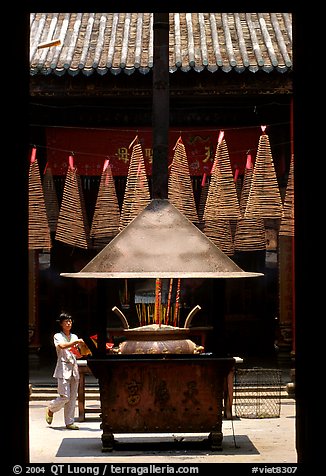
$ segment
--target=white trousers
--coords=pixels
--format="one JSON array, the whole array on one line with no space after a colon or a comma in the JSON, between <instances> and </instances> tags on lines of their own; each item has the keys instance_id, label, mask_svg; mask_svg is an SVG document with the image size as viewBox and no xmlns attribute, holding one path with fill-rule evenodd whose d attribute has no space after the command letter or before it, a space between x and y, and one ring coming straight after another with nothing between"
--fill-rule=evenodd
<instances>
[{"instance_id":1,"label":"white trousers","mask_svg":"<svg viewBox=\"0 0 326 476\"><path fill-rule=\"evenodd\" d=\"M79 380L72 377L68 380L61 378L57 378L58 384L57 388L59 396L53 400L51 400L48 406L49 410L55 413L59 411L63 408L64 410L64 419L65 425L73 424L74 420L75 411L78 392L78 386Z\"/></svg>"}]
</instances>

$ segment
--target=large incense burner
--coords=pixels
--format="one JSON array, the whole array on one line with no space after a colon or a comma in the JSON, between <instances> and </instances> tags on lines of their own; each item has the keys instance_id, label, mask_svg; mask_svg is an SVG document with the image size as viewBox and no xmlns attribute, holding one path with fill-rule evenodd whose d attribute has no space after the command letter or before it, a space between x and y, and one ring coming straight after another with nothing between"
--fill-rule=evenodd
<instances>
[{"instance_id":1,"label":"large incense burner","mask_svg":"<svg viewBox=\"0 0 326 476\"><path fill-rule=\"evenodd\" d=\"M202 433L212 450L221 450L223 437L222 430L223 400L227 376L234 366L234 358L218 358L204 352L204 347L196 344L189 338L191 331L190 325L193 317L201 308L197 304L187 316L184 327L180 327L159 323L130 328L127 319L120 309L114 306L112 310L118 315L122 323L125 340L115 350L111 350L107 357L102 359L90 358L87 364L99 381L102 413L102 451L111 451L117 446L116 433L170 433L174 435L178 433Z\"/></svg>"},{"instance_id":2,"label":"large incense burner","mask_svg":"<svg viewBox=\"0 0 326 476\"><path fill-rule=\"evenodd\" d=\"M211 450L222 449L222 435L223 397L227 377L235 363L234 358L220 357L206 353L190 339L191 321L198 309L197 305L189 314L183 326L165 324L158 313L153 323L130 328L125 315L113 304L111 308L121 319L125 340L116 352L105 353L105 337L102 332L102 351L100 338L98 344L99 353L88 359L88 366L99 382L101 402L102 451L112 451L116 444L115 433L207 433ZM196 278L241 278L261 276L260 273L245 272L220 250L194 225L167 200L155 199L78 273L61 273L68 277L97 279L99 289L105 290L105 278L135 279ZM107 299L99 299L103 306L98 310L102 320L99 324L99 338L102 330L107 328Z\"/></svg>"},{"instance_id":3,"label":"large incense burner","mask_svg":"<svg viewBox=\"0 0 326 476\"><path fill-rule=\"evenodd\" d=\"M173 326L152 324L145 326L136 328L125 331L127 340L123 342L119 345L119 353L124 354L195 354L200 353L205 349L201 346L199 346L189 339L189 329L175 328Z\"/></svg>"},{"instance_id":4,"label":"large incense burner","mask_svg":"<svg viewBox=\"0 0 326 476\"><path fill-rule=\"evenodd\" d=\"M122 354L196 354L204 352L204 347L196 344L189 338L190 330L189 326L194 316L200 308L197 304L189 314L186 320L183 328L165 324L149 324L134 328L130 328L126 318L120 309L115 306L113 310L120 318L124 329L124 333L126 340L119 345L118 352Z\"/></svg>"},{"instance_id":5,"label":"large incense burner","mask_svg":"<svg viewBox=\"0 0 326 476\"><path fill-rule=\"evenodd\" d=\"M102 451L112 451L120 441L114 436L118 433L170 433L172 443L174 434L201 433L203 438L207 439L209 446L212 450L221 450L223 437L222 428L223 406L223 396L226 378L234 365L234 358L218 358L210 355L172 354L136 354L130 355L114 354L105 359L88 359L88 365L99 382L101 402Z\"/></svg>"},{"instance_id":6,"label":"large incense burner","mask_svg":"<svg viewBox=\"0 0 326 476\"><path fill-rule=\"evenodd\" d=\"M133 279L218 279L255 277L262 274L244 272L210 240L168 200L168 139L169 117L169 13L154 13L153 30L154 55L153 68L153 140L152 185L152 201L80 271L76 273L61 273L62 276L97 280L99 295L97 331L98 337L98 353L88 359L88 365L99 382L101 402L102 451L111 451L114 446L116 433L181 433L194 432L207 433L212 449L222 449L222 433L223 394L227 377L234 364L234 359L206 354L189 340L189 320L182 329L175 320L172 326L156 312L154 322L141 322L139 328L129 329L128 322L124 328L126 340L117 353L106 353L106 341L108 309L105 281ZM115 305L111 300L110 309Z\"/></svg>"}]
</instances>

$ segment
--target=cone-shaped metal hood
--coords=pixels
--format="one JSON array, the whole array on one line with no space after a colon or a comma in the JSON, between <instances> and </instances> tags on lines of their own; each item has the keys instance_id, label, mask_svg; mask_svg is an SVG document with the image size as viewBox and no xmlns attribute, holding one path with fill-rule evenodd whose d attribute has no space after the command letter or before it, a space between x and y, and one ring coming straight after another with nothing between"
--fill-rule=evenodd
<instances>
[{"instance_id":1,"label":"cone-shaped metal hood","mask_svg":"<svg viewBox=\"0 0 326 476\"><path fill-rule=\"evenodd\" d=\"M61 273L61 276L80 278L240 278L262 276L261 273L246 272L241 269L174 206L166 199L153 199L137 217L133 220L79 272L73 273Z\"/></svg>"}]
</instances>

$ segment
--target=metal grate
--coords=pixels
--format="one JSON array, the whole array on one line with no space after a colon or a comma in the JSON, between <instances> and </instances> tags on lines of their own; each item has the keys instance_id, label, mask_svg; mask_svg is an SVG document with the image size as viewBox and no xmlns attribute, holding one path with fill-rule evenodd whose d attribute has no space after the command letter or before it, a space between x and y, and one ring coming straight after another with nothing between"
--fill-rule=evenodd
<instances>
[{"instance_id":1,"label":"metal grate","mask_svg":"<svg viewBox=\"0 0 326 476\"><path fill-rule=\"evenodd\" d=\"M281 370L275 369L254 368L250 369L237 369L235 373L234 394L235 413L237 417L248 418L271 418L280 416L281 402Z\"/></svg>"}]
</instances>

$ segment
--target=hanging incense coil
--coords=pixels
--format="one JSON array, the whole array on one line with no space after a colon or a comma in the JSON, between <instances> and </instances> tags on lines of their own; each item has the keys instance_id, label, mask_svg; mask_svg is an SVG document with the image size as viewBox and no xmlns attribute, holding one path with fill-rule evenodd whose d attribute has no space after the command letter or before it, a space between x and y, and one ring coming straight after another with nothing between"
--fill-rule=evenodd
<instances>
[{"instance_id":1,"label":"hanging incense coil","mask_svg":"<svg viewBox=\"0 0 326 476\"><path fill-rule=\"evenodd\" d=\"M234 247L231 228L230 221L222 218L218 219L212 220L205 220L203 231L206 236L223 252L228 256L232 256L234 253Z\"/></svg>"},{"instance_id":2,"label":"hanging incense coil","mask_svg":"<svg viewBox=\"0 0 326 476\"><path fill-rule=\"evenodd\" d=\"M179 138L176 144L168 182L168 197L170 202L184 215L193 223L199 223L198 217L190 174L187 156L184 144L182 142L181 138Z\"/></svg>"},{"instance_id":3,"label":"hanging incense coil","mask_svg":"<svg viewBox=\"0 0 326 476\"><path fill-rule=\"evenodd\" d=\"M133 146L128 172L126 185L122 207L120 218L119 229L121 230L131 222L150 202L150 195L148 182L141 145L138 141Z\"/></svg>"},{"instance_id":4,"label":"hanging incense coil","mask_svg":"<svg viewBox=\"0 0 326 476\"><path fill-rule=\"evenodd\" d=\"M239 169L237 168L235 172L234 179L237 195L238 201L240 205L241 192L242 188L242 180L239 174ZM237 224L238 220L233 218L231 219L230 220L230 224L233 242L234 242ZM240 213L242 217L241 207L240 208Z\"/></svg>"},{"instance_id":5,"label":"hanging incense coil","mask_svg":"<svg viewBox=\"0 0 326 476\"><path fill-rule=\"evenodd\" d=\"M94 247L104 247L119 231L120 211L113 177L111 168L108 162L106 162L102 171L98 193L91 227L90 236L92 238Z\"/></svg>"},{"instance_id":6,"label":"hanging incense coil","mask_svg":"<svg viewBox=\"0 0 326 476\"><path fill-rule=\"evenodd\" d=\"M237 175L234 179L236 191L237 193L238 201L240 204L242 190L243 182L243 181L240 175L238 173ZM243 214L241 210L241 204L240 207L240 212L242 216Z\"/></svg>"},{"instance_id":7,"label":"hanging incense coil","mask_svg":"<svg viewBox=\"0 0 326 476\"><path fill-rule=\"evenodd\" d=\"M202 184L200 196L199 200L198 211L198 215L199 221L201 224L204 220L204 215L207 198L209 189L209 181L206 179L204 184Z\"/></svg>"},{"instance_id":8,"label":"hanging incense coil","mask_svg":"<svg viewBox=\"0 0 326 476\"><path fill-rule=\"evenodd\" d=\"M46 209L50 231L55 233L59 214L59 204L54 182L51 168L47 166L45 172L43 180L43 190Z\"/></svg>"},{"instance_id":9,"label":"hanging incense coil","mask_svg":"<svg viewBox=\"0 0 326 476\"><path fill-rule=\"evenodd\" d=\"M279 188L274 165L271 150L268 134L263 133L260 137L253 174L251 187L247 203L245 214L245 218L252 218L256 217L278 219L282 217L282 202Z\"/></svg>"},{"instance_id":10,"label":"hanging incense coil","mask_svg":"<svg viewBox=\"0 0 326 476\"><path fill-rule=\"evenodd\" d=\"M57 225L55 239L70 245L86 249L90 246L89 231L85 206L80 177L76 168L68 166L64 187L63 194Z\"/></svg>"},{"instance_id":11,"label":"hanging incense coil","mask_svg":"<svg viewBox=\"0 0 326 476\"><path fill-rule=\"evenodd\" d=\"M245 218L245 212L252 181L253 173L253 168L250 155L248 157L244 175L243 184L240 197L240 209L242 216L237 222L235 231L234 242L235 251L249 251L262 250L266 249L266 236L264 223L264 219L260 217L250 218Z\"/></svg>"},{"instance_id":12,"label":"hanging incense coil","mask_svg":"<svg viewBox=\"0 0 326 476\"><path fill-rule=\"evenodd\" d=\"M259 218L241 218L237 223L235 235L234 240L234 246L236 251L251 251L262 250L266 249L266 235L264 223L264 220Z\"/></svg>"},{"instance_id":13,"label":"hanging incense coil","mask_svg":"<svg viewBox=\"0 0 326 476\"><path fill-rule=\"evenodd\" d=\"M292 154L291 159L290 166L287 184L284 202L283 208L283 212L279 230L279 235L290 236L294 236L295 232L294 211L294 158Z\"/></svg>"},{"instance_id":14,"label":"hanging incense coil","mask_svg":"<svg viewBox=\"0 0 326 476\"><path fill-rule=\"evenodd\" d=\"M238 222L238 220L232 219L229 220L230 224L231 233L233 244L234 242L235 236L237 224Z\"/></svg>"},{"instance_id":15,"label":"hanging incense coil","mask_svg":"<svg viewBox=\"0 0 326 476\"><path fill-rule=\"evenodd\" d=\"M52 246L50 231L46 210L43 191L38 162L35 158L35 150L32 162L31 160L29 171L29 184L28 207L28 249L31 250L39 249L50 250Z\"/></svg>"},{"instance_id":16,"label":"hanging incense coil","mask_svg":"<svg viewBox=\"0 0 326 476\"><path fill-rule=\"evenodd\" d=\"M218 144L216 150L215 157L212 169L210 184L204 213L204 220L228 219L238 219L241 217L236 187L234 182L230 160L227 145L225 139L222 139Z\"/></svg>"}]
</instances>

